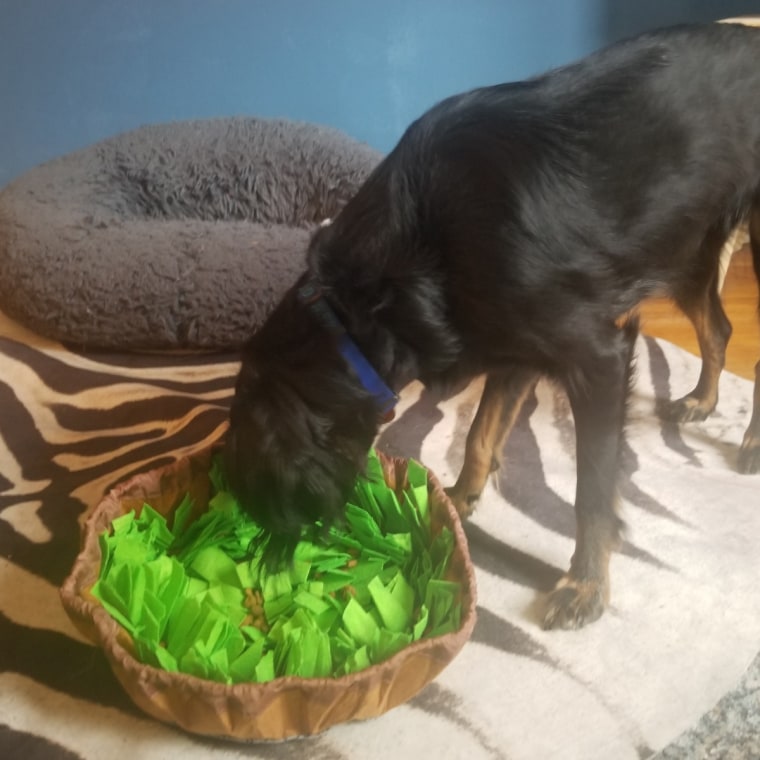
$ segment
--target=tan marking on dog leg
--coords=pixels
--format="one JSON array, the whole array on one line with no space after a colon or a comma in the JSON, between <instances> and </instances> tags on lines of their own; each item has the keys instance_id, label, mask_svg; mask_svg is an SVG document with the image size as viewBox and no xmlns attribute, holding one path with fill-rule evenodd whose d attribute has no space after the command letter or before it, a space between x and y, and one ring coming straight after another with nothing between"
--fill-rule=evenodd
<instances>
[{"instance_id":1,"label":"tan marking on dog leg","mask_svg":"<svg viewBox=\"0 0 760 760\"><path fill-rule=\"evenodd\" d=\"M609 563L613 541L609 540L598 546L596 552L588 552L579 543L569 571L559 580L554 589L547 598L543 622L544 629L578 629L597 620L608 606L610 598ZM581 554L586 556L585 562L576 560ZM593 557L593 564L588 563Z\"/></svg>"},{"instance_id":2,"label":"tan marking on dog leg","mask_svg":"<svg viewBox=\"0 0 760 760\"><path fill-rule=\"evenodd\" d=\"M516 368L507 372L489 375L474 419L467 436L464 462L456 484L447 491L461 517L466 518L474 511L475 505L491 472L498 467L498 456L515 422L526 397L537 381L537 375L532 371Z\"/></svg>"},{"instance_id":3,"label":"tan marking on dog leg","mask_svg":"<svg viewBox=\"0 0 760 760\"><path fill-rule=\"evenodd\" d=\"M718 381L725 365L726 347L731 334L731 325L723 309L718 290L718 277L717 268L718 258L724 241L721 232L715 231L708 236L703 244L708 252L707 256L716 256L716 270L709 279L705 279L702 292L679 299L678 304L694 326L700 350L702 365L699 378L694 390L682 398L666 404L662 407L664 417L677 422L703 421L715 410L718 399Z\"/></svg>"},{"instance_id":4,"label":"tan marking on dog leg","mask_svg":"<svg viewBox=\"0 0 760 760\"><path fill-rule=\"evenodd\" d=\"M687 313L695 328L702 358L702 365L697 385L691 393L673 403L671 418L679 422L700 421L706 419L714 410L718 400L718 382L725 363L725 355L728 338L722 336L716 322L719 317L710 315L711 307L706 302L699 308Z\"/></svg>"}]
</instances>

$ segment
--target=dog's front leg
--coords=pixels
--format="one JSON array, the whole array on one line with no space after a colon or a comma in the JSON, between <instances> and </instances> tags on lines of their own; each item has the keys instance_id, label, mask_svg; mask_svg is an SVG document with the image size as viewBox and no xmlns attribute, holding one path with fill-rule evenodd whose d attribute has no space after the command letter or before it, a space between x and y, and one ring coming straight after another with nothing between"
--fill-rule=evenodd
<instances>
[{"instance_id":1,"label":"dog's front leg","mask_svg":"<svg viewBox=\"0 0 760 760\"><path fill-rule=\"evenodd\" d=\"M597 619L608 604L610 595L609 568L610 555L619 542L622 523L615 510L616 487L633 342L632 331L620 331L606 350L590 358L579 374L574 372L566 384L575 421L577 449L577 480L575 508L577 525L576 546L569 570L550 594L544 620L544 628L578 628Z\"/></svg>"},{"instance_id":2,"label":"dog's front leg","mask_svg":"<svg viewBox=\"0 0 760 760\"><path fill-rule=\"evenodd\" d=\"M515 366L503 371L493 372L487 377L480 403L467 437L463 467L455 485L447 491L461 517L465 518L471 514L491 472L498 468L498 457L527 395L535 385L538 377L537 373L533 370Z\"/></svg>"}]
</instances>

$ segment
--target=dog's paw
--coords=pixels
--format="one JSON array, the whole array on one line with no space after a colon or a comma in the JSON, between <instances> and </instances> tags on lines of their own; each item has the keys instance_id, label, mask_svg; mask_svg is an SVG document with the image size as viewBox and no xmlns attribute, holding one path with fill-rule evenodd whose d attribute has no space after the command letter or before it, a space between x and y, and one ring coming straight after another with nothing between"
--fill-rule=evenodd
<instances>
[{"instance_id":1,"label":"dog's paw","mask_svg":"<svg viewBox=\"0 0 760 760\"><path fill-rule=\"evenodd\" d=\"M715 404L706 403L691 395L688 395L680 399L673 401L661 401L658 405L659 414L662 419L673 422L682 423L704 421L711 414L715 407Z\"/></svg>"},{"instance_id":2,"label":"dog's paw","mask_svg":"<svg viewBox=\"0 0 760 760\"><path fill-rule=\"evenodd\" d=\"M607 601L607 590L603 584L595 581L579 581L566 574L557 584L555 588L549 595L543 621L543 629L578 629L598 619L604 611Z\"/></svg>"},{"instance_id":3,"label":"dog's paw","mask_svg":"<svg viewBox=\"0 0 760 760\"><path fill-rule=\"evenodd\" d=\"M737 468L740 473L747 474L752 474L760 472L760 438L754 436L746 433L739 452L737 463Z\"/></svg>"},{"instance_id":4,"label":"dog's paw","mask_svg":"<svg viewBox=\"0 0 760 760\"><path fill-rule=\"evenodd\" d=\"M464 493L454 485L444 489L451 500L457 512L462 520L464 520L471 516L475 511L480 494L468 494Z\"/></svg>"}]
</instances>

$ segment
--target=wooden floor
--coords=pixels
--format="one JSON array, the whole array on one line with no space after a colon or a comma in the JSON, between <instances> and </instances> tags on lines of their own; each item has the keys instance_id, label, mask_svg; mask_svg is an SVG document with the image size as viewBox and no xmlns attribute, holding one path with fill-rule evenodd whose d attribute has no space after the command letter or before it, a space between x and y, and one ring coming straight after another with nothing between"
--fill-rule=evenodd
<instances>
[{"instance_id":1,"label":"wooden floor","mask_svg":"<svg viewBox=\"0 0 760 760\"><path fill-rule=\"evenodd\" d=\"M724 308L733 327L733 332L727 351L726 369L740 376L750 379L755 377L754 367L760 357L760 322L758 318L758 288L752 265L749 249L745 248L734 254L722 291ZM641 312L642 330L652 336L663 338L698 355L699 351L693 328L688 320L669 301L653 300L645 304Z\"/></svg>"}]
</instances>

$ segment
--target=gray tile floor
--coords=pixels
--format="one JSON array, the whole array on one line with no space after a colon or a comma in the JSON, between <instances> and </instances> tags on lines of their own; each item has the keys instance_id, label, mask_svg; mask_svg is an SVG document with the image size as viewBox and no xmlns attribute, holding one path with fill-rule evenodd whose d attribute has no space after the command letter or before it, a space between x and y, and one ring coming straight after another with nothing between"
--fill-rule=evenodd
<instances>
[{"instance_id":1,"label":"gray tile floor","mask_svg":"<svg viewBox=\"0 0 760 760\"><path fill-rule=\"evenodd\" d=\"M724 696L714 708L703 717L697 725L660 753L655 756L656 760L700 760L704 759L729 760L760 760L760 653L754 660L741 682L733 692Z\"/></svg>"}]
</instances>

